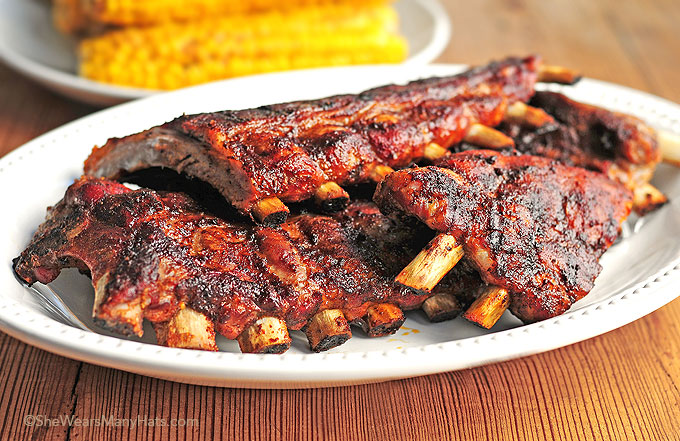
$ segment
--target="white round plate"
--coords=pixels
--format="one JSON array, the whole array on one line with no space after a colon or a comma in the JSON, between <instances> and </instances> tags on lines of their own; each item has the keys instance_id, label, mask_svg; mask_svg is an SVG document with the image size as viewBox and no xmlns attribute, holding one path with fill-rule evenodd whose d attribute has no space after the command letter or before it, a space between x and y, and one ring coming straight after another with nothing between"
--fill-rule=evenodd
<instances>
[{"instance_id":1,"label":"white round plate","mask_svg":"<svg viewBox=\"0 0 680 441\"><path fill-rule=\"evenodd\" d=\"M159 91L124 87L92 81L77 75L77 62L75 52L75 41L56 32L52 24L49 0L0 0L0 61L49 88L68 97L96 105L106 106L152 95ZM399 0L394 4L400 18L400 33L407 39L409 46L409 56L404 64L427 64L440 55L448 43L451 33L451 26L445 10L436 0Z\"/></svg>"},{"instance_id":2,"label":"white round plate","mask_svg":"<svg viewBox=\"0 0 680 441\"><path fill-rule=\"evenodd\" d=\"M155 96L95 113L41 136L0 159L0 205L8 209L0 219L1 242L0 255L0 327L8 333L28 343L65 356L138 373L190 383L240 387L310 387L372 382L467 368L553 349L610 331L647 314L674 299L680 292L680 171L661 165L653 182L673 199L671 203L631 226L629 234L602 257L603 270L592 292L560 317L524 326L507 312L491 333L460 319L437 324L429 323L421 311L408 312L405 326L393 336L369 340L359 330L349 342L324 354L309 353L302 332L294 332L292 349L284 355L239 354L235 342L219 337L220 353L165 348L153 344L153 332L148 332L142 342L81 331L50 319L35 302L31 293L16 282L11 271L11 261L27 244L37 226L43 221L46 207L59 201L68 185L82 173L82 164L94 144L102 145L108 138L134 133L169 120L181 114L243 108L278 102L317 98L338 93L353 93L387 83L458 72L461 66L437 65L433 66L367 66L281 73L234 79ZM653 125L680 132L680 106L646 94L611 84L585 79L576 86L563 88L571 97L638 115ZM52 284L85 322L92 307L93 294L89 279L69 270Z\"/></svg>"}]
</instances>

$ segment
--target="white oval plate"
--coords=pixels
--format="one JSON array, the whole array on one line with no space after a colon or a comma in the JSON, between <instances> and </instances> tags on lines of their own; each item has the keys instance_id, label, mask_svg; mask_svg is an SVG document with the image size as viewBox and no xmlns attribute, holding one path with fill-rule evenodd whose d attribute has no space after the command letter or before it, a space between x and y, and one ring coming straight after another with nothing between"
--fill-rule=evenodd
<instances>
[{"instance_id":1,"label":"white oval plate","mask_svg":"<svg viewBox=\"0 0 680 441\"><path fill-rule=\"evenodd\" d=\"M674 201L636 224L629 236L612 247L602 258L603 271L592 292L563 316L524 326L507 312L491 333L459 319L431 325L420 310L409 312L404 328L394 336L375 339L365 338L359 330L349 342L324 354L310 354L301 332L293 332L293 348L283 356L239 354L235 342L218 337L221 353L165 348L153 344L152 331L140 342L86 332L56 322L41 311L30 293L15 281L9 263L27 244L45 214L46 207L59 201L68 185L81 174L83 162L93 145L104 143L109 137L122 136L149 128L185 113L243 108L283 101L317 98L337 93L352 93L382 84L459 71L461 66L367 66L282 73L240 78L159 95L105 110L66 125L40 137L0 159L0 205L7 210L0 220L2 239L0 255L0 327L8 333L28 343L59 354L97 364L182 382L239 387L308 387L371 382L467 368L553 349L613 330L668 303L680 293L680 171L661 165L654 182ZM653 125L680 132L680 106L646 94L610 84L585 79L575 87L564 87L571 97L639 115ZM94 299L89 279L69 270L52 284L85 322Z\"/></svg>"},{"instance_id":2,"label":"white oval plate","mask_svg":"<svg viewBox=\"0 0 680 441\"><path fill-rule=\"evenodd\" d=\"M124 87L97 82L78 76L74 40L57 33L52 24L49 0L0 0L0 61L49 88L71 98L100 106L116 104L130 100L149 96L159 91ZM451 26L445 10L436 0L400 0L395 3L400 19L400 32L407 39L409 46L409 56L404 64L427 64L440 55L448 43L451 33Z\"/></svg>"}]
</instances>

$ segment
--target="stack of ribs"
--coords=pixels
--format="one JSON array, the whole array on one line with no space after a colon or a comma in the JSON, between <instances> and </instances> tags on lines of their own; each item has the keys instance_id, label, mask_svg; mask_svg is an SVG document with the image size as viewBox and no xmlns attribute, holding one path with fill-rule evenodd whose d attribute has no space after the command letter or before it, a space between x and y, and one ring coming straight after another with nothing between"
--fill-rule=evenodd
<instances>
[{"instance_id":1,"label":"stack of ribs","mask_svg":"<svg viewBox=\"0 0 680 441\"><path fill-rule=\"evenodd\" d=\"M456 75L376 88L362 93L234 111L185 116L138 134L111 140L93 151L85 163L85 176L70 187L63 200L51 209L26 250L14 262L15 271L26 283L51 282L63 267L76 267L92 277L95 292L94 317L100 324L125 334L141 334L144 317L153 323L159 342L167 346L216 350L215 331L238 342L243 352L282 352L290 347L289 329L305 331L312 351L328 350L351 338L350 324L360 325L370 337L394 333L404 321L403 310L422 308L433 321L452 318L464 309L464 318L490 328L507 307L526 323L559 315L590 290L600 270L598 259L615 240L632 207L642 214L658 206L666 199L648 183L661 156L655 132L635 118L574 102L564 96L534 91L537 80L571 84L579 78L570 71L546 65L536 56L508 59ZM132 173L161 167L207 183L245 217L217 215L181 192L132 190L121 184ZM378 182L374 200L350 202L348 188ZM325 214L311 213L307 204L297 215L285 204L313 199ZM417 162L430 162L430 167L413 167Z\"/></svg>"}]
</instances>

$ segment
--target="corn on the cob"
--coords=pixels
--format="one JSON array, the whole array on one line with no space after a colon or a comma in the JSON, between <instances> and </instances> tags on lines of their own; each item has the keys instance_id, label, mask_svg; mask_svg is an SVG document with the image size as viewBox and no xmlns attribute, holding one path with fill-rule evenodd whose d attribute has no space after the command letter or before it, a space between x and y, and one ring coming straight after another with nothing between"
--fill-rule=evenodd
<instances>
[{"instance_id":1,"label":"corn on the cob","mask_svg":"<svg viewBox=\"0 0 680 441\"><path fill-rule=\"evenodd\" d=\"M308 8L283 13L279 12L242 15L183 24L171 24L145 28L129 28L110 32L104 35L83 40L80 46L80 74L93 80L127 86L156 89L172 89L224 78L273 71L324 66L392 62L402 62L406 55L406 43L396 32L398 18L394 9L387 5L364 7L334 5Z\"/></svg>"},{"instance_id":2,"label":"corn on the cob","mask_svg":"<svg viewBox=\"0 0 680 441\"><path fill-rule=\"evenodd\" d=\"M285 11L297 8L339 4L360 6L368 3L377 4L386 4L391 0L227 0L54 0L54 21L58 29L67 33L87 33L107 27L146 26L172 22L189 22L212 17L268 11L272 10Z\"/></svg>"}]
</instances>

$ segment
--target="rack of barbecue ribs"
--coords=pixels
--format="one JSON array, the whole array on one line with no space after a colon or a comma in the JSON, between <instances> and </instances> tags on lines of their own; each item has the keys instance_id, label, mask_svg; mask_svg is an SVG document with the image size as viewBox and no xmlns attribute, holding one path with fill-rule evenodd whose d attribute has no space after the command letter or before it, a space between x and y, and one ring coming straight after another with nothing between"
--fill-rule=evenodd
<instances>
[{"instance_id":1,"label":"rack of barbecue ribs","mask_svg":"<svg viewBox=\"0 0 680 441\"><path fill-rule=\"evenodd\" d=\"M402 310L419 308L427 297L393 282L394 275L427 243L430 230L416 222L404 226L384 216L371 202L355 202L334 217L310 214L296 215L278 228L250 226L227 221L201 212L194 201L180 193L132 190L117 182L84 177L70 186L61 202L49 210L47 220L40 226L28 248L13 262L16 274L27 283L54 281L63 267L74 267L91 276L95 294L93 316L100 325L125 335L141 335L144 317L153 323L159 342L168 346L216 350L215 331L231 339L237 339L243 352L283 352L291 345L288 329L305 331L313 351L326 350L345 342L351 335L349 323L360 324L369 336L383 336L397 331L405 319ZM443 281L439 294L423 307L434 320L451 317L459 306L472 303L471 293L483 284L473 269L463 267Z\"/></svg>"},{"instance_id":2,"label":"rack of barbecue ribs","mask_svg":"<svg viewBox=\"0 0 680 441\"><path fill-rule=\"evenodd\" d=\"M536 55L524 58L510 58L448 77L423 79L406 84L380 87L355 95L340 95L313 101L285 103L238 111L228 111L184 116L146 131L119 139L111 139L103 147L95 148L85 164L85 174L116 180L127 173L151 167L165 167L207 182L219 191L236 208L263 224L279 224L287 218L290 209L283 203L314 199L327 211L340 210L348 204L349 196L341 186L380 180L394 168L404 167L423 157L428 145L448 147L463 140L490 148L512 145L512 139L492 129L505 117L541 121L543 112L522 104L533 95L536 81L572 83L579 78L570 70L545 65Z\"/></svg>"},{"instance_id":3,"label":"rack of barbecue ribs","mask_svg":"<svg viewBox=\"0 0 680 441\"><path fill-rule=\"evenodd\" d=\"M289 330L303 330L313 351L329 350L351 338L350 324L360 325L369 336L388 335L402 326L405 310L421 308L433 322L451 318L462 310L465 318L489 329L507 308L525 323L557 316L589 292L600 269L598 259L615 240L632 207L643 214L666 200L649 182L659 159L680 164L680 139L663 132L657 133L636 118L570 100L558 94L533 91L537 80L571 84L579 78L568 70L544 65L538 57L510 58L449 77L421 79L401 86L389 85L361 93L240 110L184 116L150 130L108 142L93 151L85 163L85 177L75 182L48 215L26 250L14 262L15 273L28 284L52 281L64 267L75 267L92 277L95 294L93 317L104 326L126 335L141 334L144 318L152 322L159 342L167 346L216 350L215 332L238 341L243 352L285 352L291 343ZM205 183L259 226L224 215L210 214L184 193L129 188L110 179L129 179L128 174L161 167ZM378 182L374 202L352 202L342 186ZM299 213L289 217L287 203L314 199L327 214ZM433 165L421 168L412 165L423 159Z\"/></svg>"},{"instance_id":4,"label":"rack of barbecue ribs","mask_svg":"<svg viewBox=\"0 0 680 441\"><path fill-rule=\"evenodd\" d=\"M374 200L385 214L415 217L439 233L395 279L403 285L427 292L453 267L462 256L467 256L488 286L463 316L489 329L508 306L513 314L525 322L534 322L562 314L576 301L588 293L601 269L598 260L619 235L621 224L629 214L632 206L632 192L623 185L600 173L565 165L544 157L477 150L449 155L435 166L400 170L388 175L377 187Z\"/></svg>"},{"instance_id":5,"label":"rack of barbecue ribs","mask_svg":"<svg viewBox=\"0 0 680 441\"><path fill-rule=\"evenodd\" d=\"M634 210L642 216L667 202L667 198L649 183L662 156L655 130L636 117L577 102L559 93L539 91L529 101L529 105L544 111L549 118L537 124L527 124L526 121L507 119L496 128L514 140L513 149L525 154L544 156L572 166L577 166L601 172L624 185L634 193ZM435 166L441 157L451 152L479 149L474 145L463 142L447 150L430 147L426 153ZM662 146L670 144L662 142Z\"/></svg>"}]
</instances>

